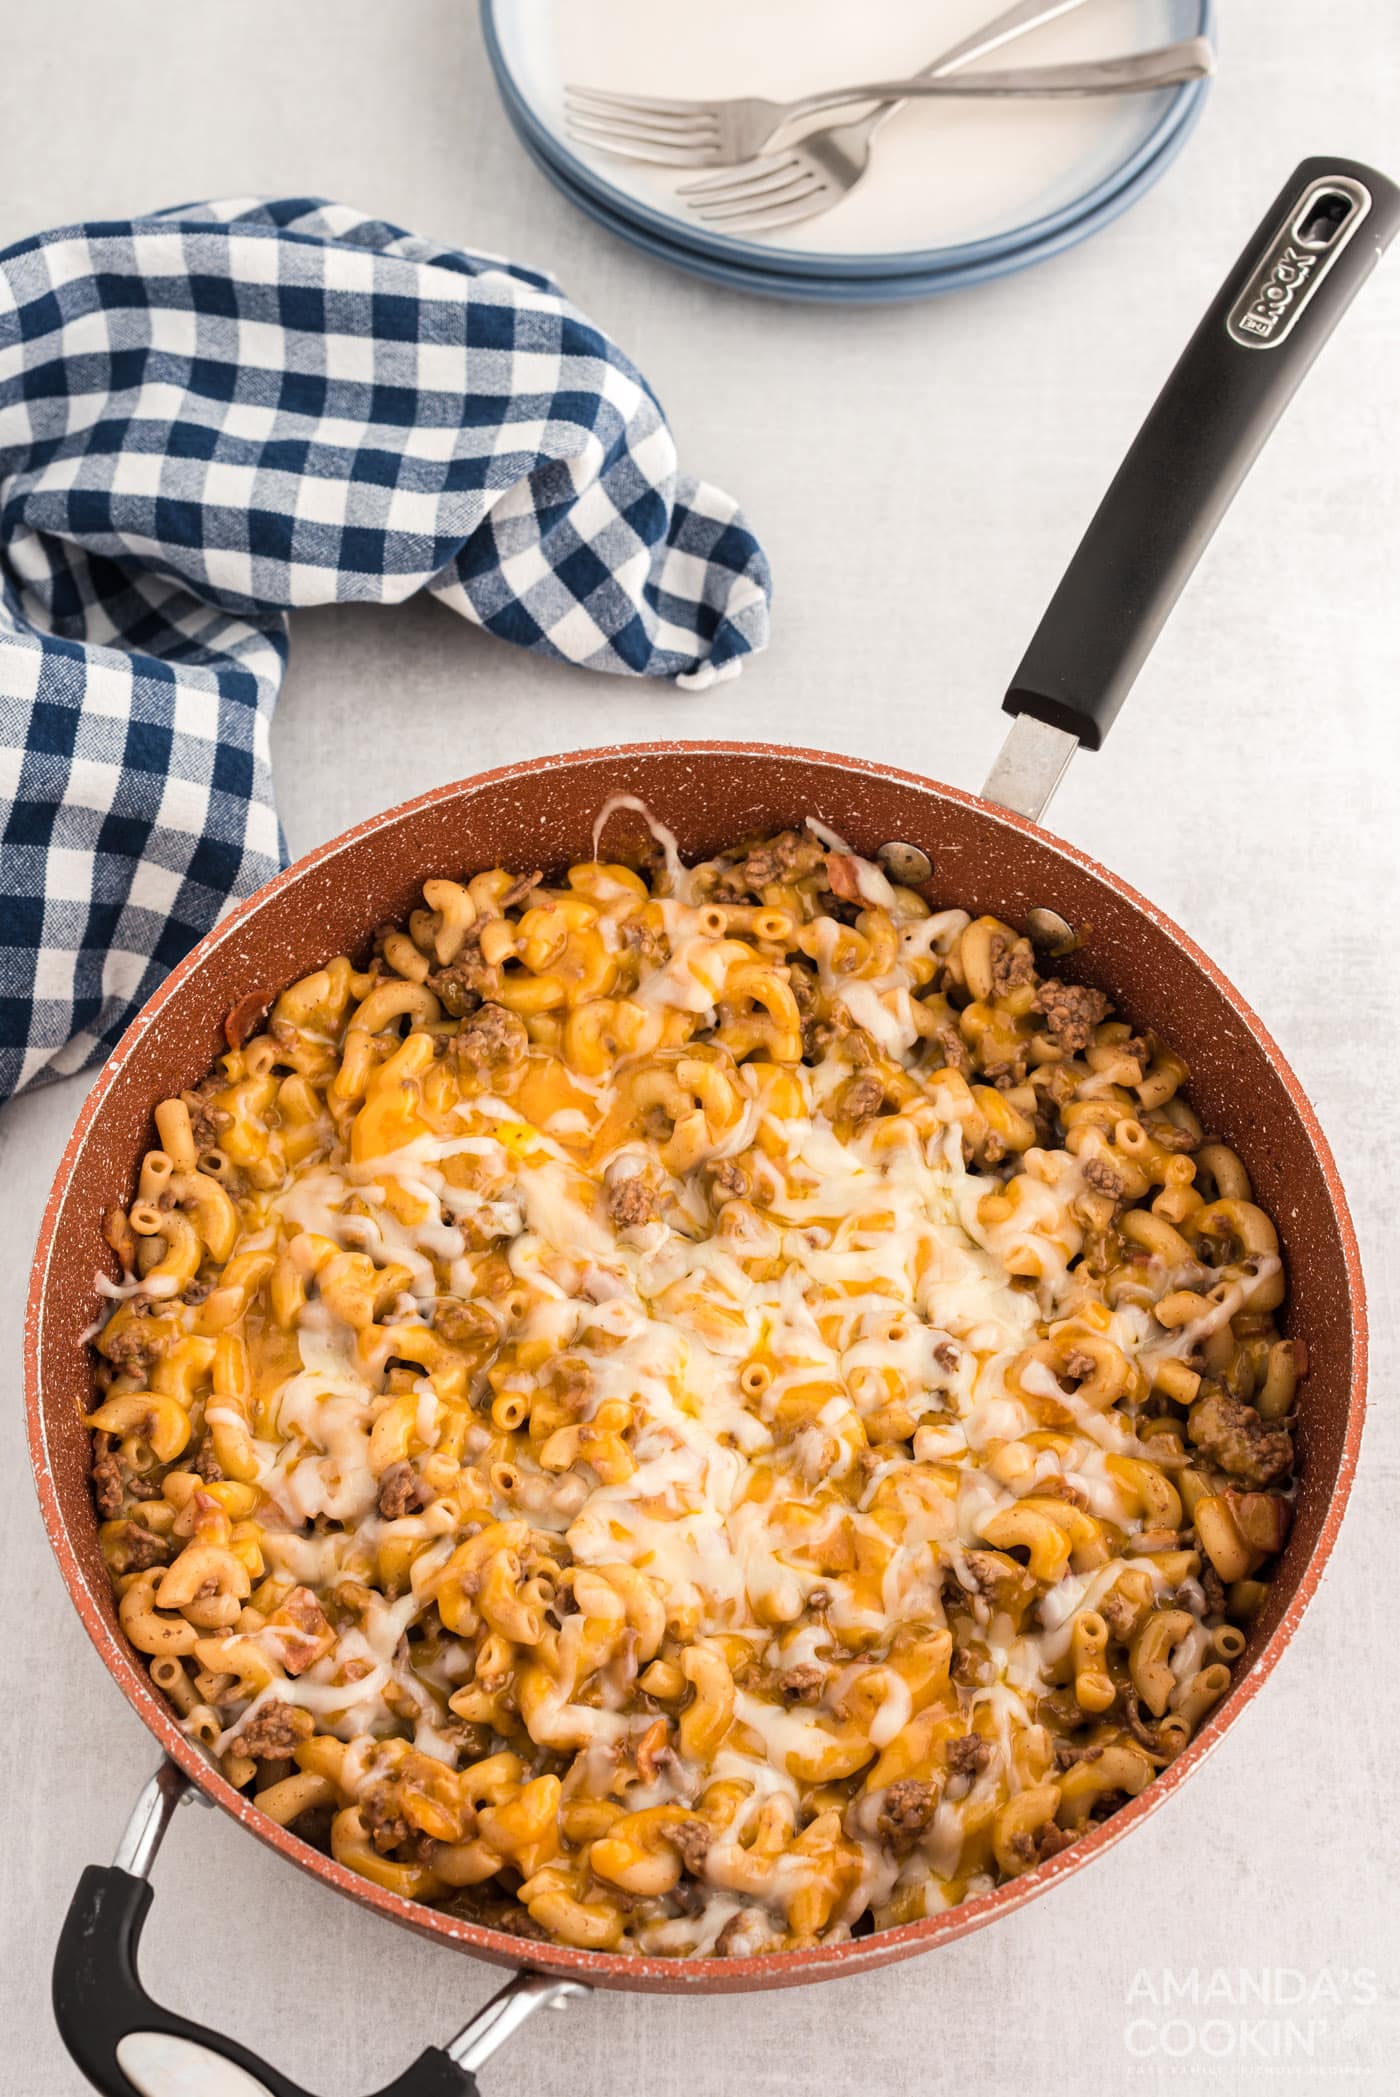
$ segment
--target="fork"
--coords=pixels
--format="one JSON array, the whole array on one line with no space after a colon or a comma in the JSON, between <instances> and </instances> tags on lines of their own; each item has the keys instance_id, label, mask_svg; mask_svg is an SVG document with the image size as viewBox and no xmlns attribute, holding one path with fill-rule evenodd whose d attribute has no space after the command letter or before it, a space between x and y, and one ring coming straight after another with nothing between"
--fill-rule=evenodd
<instances>
[{"instance_id":1,"label":"fork","mask_svg":"<svg viewBox=\"0 0 1400 2097\"><path fill-rule=\"evenodd\" d=\"M676 141L657 140L655 155L634 152L628 157L653 158L659 164L729 166L759 156L790 121L796 105L746 98L712 101L682 101L624 95L577 86L566 86L567 103L593 108L598 116L616 119L608 128L620 131L624 117L640 120L645 130L649 118L661 132L683 127L687 119L701 135ZM923 70L927 77L938 78L961 70L981 57L1082 6L1085 0L1017 0L997 17L948 50ZM862 121L879 123L899 105L894 101ZM705 148L702 157L672 160L671 153L698 154ZM593 141L615 151L613 142Z\"/></svg>"},{"instance_id":2,"label":"fork","mask_svg":"<svg viewBox=\"0 0 1400 2097\"><path fill-rule=\"evenodd\" d=\"M1213 52L1207 39L1198 37L1152 51L1096 61L979 72L956 77L914 76L899 80L866 82L810 94L783 106L754 97L724 105L725 124L667 112L684 107L579 89L569 89L568 126L574 139L621 157L686 168L726 164L735 140L750 130L768 137L791 122L830 110L924 98L1083 97L1149 91L1203 77L1212 70ZM681 194L698 193L703 185L692 185ZM718 189L734 186L727 176Z\"/></svg>"},{"instance_id":3,"label":"fork","mask_svg":"<svg viewBox=\"0 0 1400 2097\"><path fill-rule=\"evenodd\" d=\"M854 122L816 130L792 148L678 190L688 209L706 223L729 230L762 231L802 221L829 210L861 180L869 168L873 139L880 125L906 98L971 89L976 81L989 83L988 92L1055 96L1141 92L1204 78L1213 71L1213 51L1207 39L1198 38L1158 51L1102 62L1094 69L1102 77L1096 86L1066 84L1069 76L1086 70L1072 67L1027 69L1001 75L979 73L964 83L944 80L890 85L901 93Z\"/></svg>"}]
</instances>

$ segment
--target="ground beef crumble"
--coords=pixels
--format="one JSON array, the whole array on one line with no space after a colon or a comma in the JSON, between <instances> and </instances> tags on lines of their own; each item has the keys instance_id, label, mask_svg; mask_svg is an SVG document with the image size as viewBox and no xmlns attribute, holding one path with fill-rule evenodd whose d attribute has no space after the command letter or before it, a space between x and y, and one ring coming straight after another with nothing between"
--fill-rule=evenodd
<instances>
[{"instance_id":1,"label":"ground beef crumble","mask_svg":"<svg viewBox=\"0 0 1400 2097\"><path fill-rule=\"evenodd\" d=\"M500 1896L494 1898L472 1887L455 1895L447 1907L447 1911L479 1925L521 1938L543 1943L552 1941L550 1931L534 1919L526 1908L512 1898Z\"/></svg>"},{"instance_id":2,"label":"ground beef crumble","mask_svg":"<svg viewBox=\"0 0 1400 2097\"><path fill-rule=\"evenodd\" d=\"M101 1337L101 1351L113 1367L126 1374L145 1373L159 1357L161 1350L159 1340L136 1323L123 1326L117 1333Z\"/></svg>"},{"instance_id":3,"label":"ground beef crumble","mask_svg":"<svg viewBox=\"0 0 1400 2097\"><path fill-rule=\"evenodd\" d=\"M134 1521L127 1528L124 1544L129 1570L143 1571L166 1561L170 1549L167 1541Z\"/></svg>"},{"instance_id":4,"label":"ground beef crumble","mask_svg":"<svg viewBox=\"0 0 1400 2097\"><path fill-rule=\"evenodd\" d=\"M1071 1844L1075 1838L1073 1831L1060 1828L1053 1820L1036 1830L1020 1832L1012 1837L1010 1846L1019 1859L1030 1865L1040 1864Z\"/></svg>"},{"instance_id":5,"label":"ground beef crumble","mask_svg":"<svg viewBox=\"0 0 1400 2097\"><path fill-rule=\"evenodd\" d=\"M1116 1202L1124 1198L1127 1190L1127 1182L1121 1171L1109 1160L1097 1157L1090 1157L1083 1163L1083 1177L1089 1186Z\"/></svg>"},{"instance_id":6,"label":"ground beef crumble","mask_svg":"<svg viewBox=\"0 0 1400 2097\"><path fill-rule=\"evenodd\" d=\"M1112 1637L1124 1643L1130 1635L1136 1623L1138 1612L1135 1606L1123 1595L1115 1590L1103 1598L1098 1605L1098 1613L1103 1616Z\"/></svg>"},{"instance_id":7,"label":"ground beef crumble","mask_svg":"<svg viewBox=\"0 0 1400 2097\"><path fill-rule=\"evenodd\" d=\"M994 994L1001 996L1014 989L1030 985L1034 980L1033 954L1029 944L1023 940L1008 943L1002 935L996 935L992 942L992 976Z\"/></svg>"},{"instance_id":8,"label":"ground beef crumble","mask_svg":"<svg viewBox=\"0 0 1400 2097\"><path fill-rule=\"evenodd\" d=\"M886 1792L876 1821L877 1831L889 1841L911 1840L923 1831L932 1817L937 1803L937 1794L933 1784L913 1779L905 1779L892 1784Z\"/></svg>"},{"instance_id":9,"label":"ground beef crumble","mask_svg":"<svg viewBox=\"0 0 1400 2097\"><path fill-rule=\"evenodd\" d=\"M949 1741L947 1749L947 1764L951 1773L959 1775L975 1775L985 1768L990 1758L990 1743L982 1737L972 1732Z\"/></svg>"},{"instance_id":10,"label":"ground beef crumble","mask_svg":"<svg viewBox=\"0 0 1400 2097\"><path fill-rule=\"evenodd\" d=\"M659 1833L680 1855L685 1870L694 1878L702 1873L711 1842L711 1832L703 1822L679 1820L660 1824Z\"/></svg>"},{"instance_id":11,"label":"ground beef crumble","mask_svg":"<svg viewBox=\"0 0 1400 2097\"><path fill-rule=\"evenodd\" d=\"M786 830L749 853L738 870L745 887L755 893L769 885L799 879L812 872L821 864L825 855L821 846L815 838Z\"/></svg>"},{"instance_id":12,"label":"ground beef crumble","mask_svg":"<svg viewBox=\"0 0 1400 2097\"><path fill-rule=\"evenodd\" d=\"M1054 1752L1056 1768L1062 1772L1081 1762L1092 1762L1102 1758L1103 1746L1096 1744L1082 1744L1070 1740L1062 1739L1055 1742Z\"/></svg>"},{"instance_id":13,"label":"ground beef crumble","mask_svg":"<svg viewBox=\"0 0 1400 2097\"><path fill-rule=\"evenodd\" d=\"M439 998L444 1009L453 1017L462 1017L474 1011L486 999L492 998L500 988L499 971L484 962L481 952L479 927L472 929L455 961L428 974L427 987Z\"/></svg>"},{"instance_id":14,"label":"ground beef crumble","mask_svg":"<svg viewBox=\"0 0 1400 2097\"><path fill-rule=\"evenodd\" d=\"M943 1057L943 1067L960 1073L965 1076L972 1071L972 1058L956 1027L949 1025L936 1029L933 1039Z\"/></svg>"},{"instance_id":15,"label":"ground beef crumble","mask_svg":"<svg viewBox=\"0 0 1400 2097\"><path fill-rule=\"evenodd\" d=\"M112 1437L100 1432L94 1435L94 1459L91 1472L95 1500L99 1514L105 1520L114 1519L120 1514L125 1495L122 1467L118 1458L112 1452Z\"/></svg>"},{"instance_id":16,"label":"ground beef crumble","mask_svg":"<svg viewBox=\"0 0 1400 2097\"><path fill-rule=\"evenodd\" d=\"M950 1669L952 1680L965 1687L983 1686L990 1678L991 1670L989 1661L969 1648L960 1646L954 1651Z\"/></svg>"},{"instance_id":17,"label":"ground beef crumble","mask_svg":"<svg viewBox=\"0 0 1400 2097\"><path fill-rule=\"evenodd\" d=\"M1287 1429L1267 1423L1253 1408L1220 1388L1213 1388L1194 1405L1187 1421L1190 1439L1218 1462L1227 1473L1252 1485L1264 1487L1285 1476L1293 1468L1293 1441Z\"/></svg>"},{"instance_id":18,"label":"ground beef crumble","mask_svg":"<svg viewBox=\"0 0 1400 2097\"><path fill-rule=\"evenodd\" d=\"M230 1124L231 1117L227 1111L211 1106L212 1095L225 1088L227 1080L221 1072L215 1071L206 1075L193 1090L182 1095L190 1113L192 1134L197 1148L201 1150L216 1148L219 1144L222 1130Z\"/></svg>"},{"instance_id":19,"label":"ground beef crumble","mask_svg":"<svg viewBox=\"0 0 1400 2097\"><path fill-rule=\"evenodd\" d=\"M659 1219L660 1205L656 1193L640 1175L618 1180L609 1190L606 1203L609 1217L614 1228L621 1229L642 1225Z\"/></svg>"},{"instance_id":20,"label":"ground beef crumble","mask_svg":"<svg viewBox=\"0 0 1400 2097\"><path fill-rule=\"evenodd\" d=\"M853 1130L858 1129L877 1115L884 1102L884 1084L882 1079L872 1072L867 1071L848 1081L841 1094L840 1111Z\"/></svg>"},{"instance_id":21,"label":"ground beef crumble","mask_svg":"<svg viewBox=\"0 0 1400 2097\"><path fill-rule=\"evenodd\" d=\"M379 1514L387 1521L397 1521L420 1510L430 1496L407 1461L399 1461L390 1466L381 1477L378 1488L377 1503Z\"/></svg>"},{"instance_id":22,"label":"ground beef crumble","mask_svg":"<svg viewBox=\"0 0 1400 2097\"><path fill-rule=\"evenodd\" d=\"M200 1446L193 1468L198 1476L206 1483L220 1482L224 1475L215 1452L212 1436L206 1435Z\"/></svg>"},{"instance_id":23,"label":"ground beef crumble","mask_svg":"<svg viewBox=\"0 0 1400 2097\"><path fill-rule=\"evenodd\" d=\"M495 1319L484 1306L451 1298L443 1298L436 1301L433 1317L433 1327L436 1333L451 1346L463 1349L492 1349L500 1335Z\"/></svg>"},{"instance_id":24,"label":"ground beef crumble","mask_svg":"<svg viewBox=\"0 0 1400 2097\"><path fill-rule=\"evenodd\" d=\"M280 1759L290 1755L299 1743L309 1738L315 1729L315 1722L310 1712L278 1699L261 1706L237 1735L234 1744L237 1751L255 1759Z\"/></svg>"},{"instance_id":25,"label":"ground beef crumble","mask_svg":"<svg viewBox=\"0 0 1400 2097\"><path fill-rule=\"evenodd\" d=\"M730 1200L745 1198L750 1190L747 1176L741 1167L729 1160L721 1160L708 1167L706 1175L711 1202L717 1207Z\"/></svg>"},{"instance_id":26,"label":"ground beef crumble","mask_svg":"<svg viewBox=\"0 0 1400 2097\"><path fill-rule=\"evenodd\" d=\"M792 1667L779 1677L778 1687L781 1694L788 1700L808 1704L817 1702L820 1698L825 1682L825 1670L814 1663L805 1663Z\"/></svg>"},{"instance_id":27,"label":"ground beef crumble","mask_svg":"<svg viewBox=\"0 0 1400 2097\"><path fill-rule=\"evenodd\" d=\"M527 1031L521 1018L498 1004L486 1003L468 1017L458 1034L448 1039L448 1050L456 1062L467 1066L479 1075L490 1069L502 1070L515 1068L524 1060L529 1044Z\"/></svg>"},{"instance_id":28,"label":"ground beef crumble","mask_svg":"<svg viewBox=\"0 0 1400 2097\"><path fill-rule=\"evenodd\" d=\"M1087 986L1066 984L1055 978L1048 978L1041 983L1036 1005L1046 1018L1048 1032L1053 1042L1068 1054L1079 1054L1091 1044L1095 1027L1105 1019L1113 1008L1104 993Z\"/></svg>"},{"instance_id":29,"label":"ground beef crumble","mask_svg":"<svg viewBox=\"0 0 1400 2097\"><path fill-rule=\"evenodd\" d=\"M388 1785L379 1785L367 1792L359 1802L361 1821L375 1848L382 1853L390 1852L409 1839L412 1829L393 1802L392 1793Z\"/></svg>"},{"instance_id":30,"label":"ground beef crumble","mask_svg":"<svg viewBox=\"0 0 1400 2097\"><path fill-rule=\"evenodd\" d=\"M1154 1143L1169 1152L1184 1153L1197 1149L1199 1140L1191 1131L1164 1118L1144 1121L1145 1132Z\"/></svg>"},{"instance_id":31,"label":"ground beef crumble","mask_svg":"<svg viewBox=\"0 0 1400 2097\"><path fill-rule=\"evenodd\" d=\"M1056 1499L1086 1512L1090 1510L1091 1504L1088 1494L1062 1477L1053 1477L1038 1483L1036 1487L1037 1494L1042 1497Z\"/></svg>"}]
</instances>

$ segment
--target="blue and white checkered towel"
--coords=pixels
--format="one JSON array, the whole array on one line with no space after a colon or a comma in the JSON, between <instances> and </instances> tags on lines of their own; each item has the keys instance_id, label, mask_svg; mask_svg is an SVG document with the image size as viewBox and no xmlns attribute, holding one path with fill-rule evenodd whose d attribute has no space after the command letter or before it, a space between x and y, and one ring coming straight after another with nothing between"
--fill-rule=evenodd
<instances>
[{"instance_id":1,"label":"blue and white checkered towel","mask_svg":"<svg viewBox=\"0 0 1400 2097\"><path fill-rule=\"evenodd\" d=\"M631 363L540 274L440 246L344 207L313 200L236 200L53 231L0 254L0 1096L99 1059L160 980L231 901L247 895L285 863L269 768L269 722L288 652L287 611L330 601L398 602L425 587L473 622L523 646L594 669L705 682L766 643L769 582L764 554L730 498L677 472L673 440L653 394Z\"/></svg>"}]
</instances>

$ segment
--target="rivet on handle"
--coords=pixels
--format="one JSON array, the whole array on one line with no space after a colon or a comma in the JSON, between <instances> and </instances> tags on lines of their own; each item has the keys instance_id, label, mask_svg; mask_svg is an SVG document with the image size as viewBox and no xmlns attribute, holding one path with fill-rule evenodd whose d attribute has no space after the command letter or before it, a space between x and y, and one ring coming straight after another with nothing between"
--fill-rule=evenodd
<instances>
[{"instance_id":1,"label":"rivet on handle","mask_svg":"<svg viewBox=\"0 0 1400 2097\"><path fill-rule=\"evenodd\" d=\"M932 878L933 864L928 854L918 847L905 842L894 841L881 845L876 854L877 862L890 880L900 886L915 888Z\"/></svg>"}]
</instances>

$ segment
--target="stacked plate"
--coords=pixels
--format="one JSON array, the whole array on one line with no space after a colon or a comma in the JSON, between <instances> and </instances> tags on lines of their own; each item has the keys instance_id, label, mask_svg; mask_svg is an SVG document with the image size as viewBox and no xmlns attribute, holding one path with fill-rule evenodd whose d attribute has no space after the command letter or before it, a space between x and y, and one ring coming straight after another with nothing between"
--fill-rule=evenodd
<instances>
[{"instance_id":1,"label":"stacked plate","mask_svg":"<svg viewBox=\"0 0 1400 2097\"><path fill-rule=\"evenodd\" d=\"M996 0L885 0L878 10L849 6L849 0L698 0L481 0L486 45L509 116L527 150L549 179L585 213L633 246L702 278L769 295L839 304L905 300L983 281L1046 259L1107 225L1155 183L1182 148L1202 108L1207 82L1103 100L933 100L908 104L881 131L865 181L823 216L767 234L730 232L695 215L677 189L696 176L605 155L569 139L564 114L564 82L667 97L792 96L848 81L913 74L1000 11ZM1213 30L1214 0L1085 0L1062 17L978 62L982 68L1091 59L1157 47Z\"/></svg>"}]
</instances>

